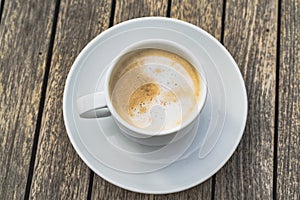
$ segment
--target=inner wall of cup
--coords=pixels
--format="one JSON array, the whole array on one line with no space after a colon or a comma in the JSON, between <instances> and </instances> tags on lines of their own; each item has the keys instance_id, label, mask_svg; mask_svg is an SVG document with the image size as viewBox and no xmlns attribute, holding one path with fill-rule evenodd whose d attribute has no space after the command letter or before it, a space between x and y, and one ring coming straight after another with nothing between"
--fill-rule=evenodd
<instances>
[{"instance_id":1,"label":"inner wall of cup","mask_svg":"<svg viewBox=\"0 0 300 200\"><path fill-rule=\"evenodd\" d=\"M167 42L164 41L150 41L143 43L135 45L123 52L121 56L117 58L111 73L109 83L109 95L111 99L113 98L113 94L115 87L119 80L114 78L118 77L116 76L116 72L119 73L127 73L125 72L129 70L127 69L120 69L125 66L126 66L126 64L122 65L119 63L123 63L126 58L127 57L123 55L127 55L137 50L148 49L160 49L177 55L182 57L189 62L194 66L195 66L195 65L194 60L190 58L189 53L188 53L180 47L172 42L165 43ZM195 102L197 105L195 109L190 111L190 112L194 114L187 118L189 119L188 120L184 119L181 119L180 123L177 119L179 126L182 126L187 122L191 121L198 115L200 108L201 110L199 102L202 100L200 99L196 99ZM202 76L203 77L200 73L196 68L195 69L200 78L199 97L199 98L203 98L202 91L204 87L203 86L203 81ZM126 123L131 124L133 124L129 121L128 120L128 116L123 116L121 112L120 114L116 108L115 110L118 114ZM172 131L171 130L171 128L167 128L169 129L164 131L160 130L160 132ZM151 82L151 80L146 80L146 82ZM180 128L176 127L175 129L179 130ZM130 87L130 83L123 83L125 84L129 84ZM142 127L138 127L136 128L140 128ZM139 65L139 63L136 64ZM134 68L134 66L131 67Z\"/></svg>"}]
</instances>

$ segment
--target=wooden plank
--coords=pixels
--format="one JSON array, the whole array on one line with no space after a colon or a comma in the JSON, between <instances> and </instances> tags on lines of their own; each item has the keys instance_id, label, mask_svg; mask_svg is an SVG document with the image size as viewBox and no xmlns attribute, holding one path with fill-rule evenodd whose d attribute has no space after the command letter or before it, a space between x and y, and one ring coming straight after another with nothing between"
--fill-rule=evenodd
<instances>
[{"instance_id":1,"label":"wooden plank","mask_svg":"<svg viewBox=\"0 0 300 200\"><path fill-rule=\"evenodd\" d=\"M166 0L160 1L162 0L129 0L127 1L117 0L116 3L114 20L114 24L117 24L124 21L135 18L147 16L166 16L167 11L168 1Z\"/></svg>"},{"instance_id":2,"label":"wooden plank","mask_svg":"<svg viewBox=\"0 0 300 200\"><path fill-rule=\"evenodd\" d=\"M167 0L162 1L152 0L144 0L140 1L136 0L131 0L127 1L117 0L116 3L114 20L115 24L134 18L146 16L166 16L167 8L167 4L168 4ZM95 175L93 184L92 193L92 199L153 199L153 195L148 195L131 192L120 188L104 180L100 176Z\"/></svg>"},{"instance_id":3,"label":"wooden plank","mask_svg":"<svg viewBox=\"0 0 300 200\"><path fill-rule=\"evenodd\" d=\"M31 188L30 199L86 199L88 192L90 170L78 156L72 146L67 136L63 120L62 109L62 103L64 87L67 75L76 57L84 46L93 38L102 31L108 28L110 9L111 8L110 1L82 1L62 0L60 6L59 15L49 78L40 135L36 158L35 167Z\"/></svg>"},{"instance_id":4,"label":"wooden plank","mask_svg":"<svg viewBox=\"0 0 300 200\"><path fill-rule=\"evenodd\" d=\"M283 0L281 6L281 13L280 50L279 93L278 139L278 149L277 198L280 199L300 199L300 118L300 5L298 0Z\"/></svg>"},{"instance_id":5,"label":"wooden plank","mask_svg":"<svg viewBox=\"0 0 300 200\"><path fill-rule=\"evenodd\" d=\"M222 13L223 1L221 0L206 1L182 0L172 0L172 4L170 17L175 18L186 21L200 27L205 30L211 34L219 40L221 39L222 21ZM186 195L184 199L194 195L194 199L201 197L200 199L211 199L212 182L212 178L203 183L197 186L195 192L186 192Z\"/></svg>"},{"instance_id":6,"label":"wooden plank","mask_svg":"<svg viewBox=\"0 0 300 200\"><path fill-rule=\"evenodd\" d=\"M25 191L32 150L34 136L37 123L40 99L50 37L55 4L55 2L39 0L27 2L17 1L6 1L4 6L0 28L0 126L0 187L0 199L20 199L24 198Z\"/></svg>"},{"instance_id":7,"label":"wooden plank","mask_svg":"<svg viewBox=\"0 0 300 200\"><path fill-rule=\"evenodd\" d=\"M237 150L231 159L221 170L216 177L215 199L272 199L273 173L273 159L275 104L276 70L276 52L277 18L277 1L243 0L244 1L228 0L226 4L225 16L224 43L225 47L229 50L237 62L244 78L247 90L249 105L247 125L241 142Z\"/></svg>"},{"instance_id":8,"label":"wooden plank","mask_svg":"<svg viewBox=\"0 0 300 200\"><path fill-rule=\"evenodd\" d=\"M192 0L173 0L171 10L171 17L174 18L180 19L193 24L205 30L211 34L219 40L221 39L222 21L222 14L223 0L207 0L203 1L197 0L198 1Z\"/></svg>"}]
</instances>

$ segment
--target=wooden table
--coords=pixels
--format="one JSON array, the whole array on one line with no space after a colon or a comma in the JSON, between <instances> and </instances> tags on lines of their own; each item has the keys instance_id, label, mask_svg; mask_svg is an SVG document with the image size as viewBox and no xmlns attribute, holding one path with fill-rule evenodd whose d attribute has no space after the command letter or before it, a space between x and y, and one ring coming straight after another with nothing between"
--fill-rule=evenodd
<instances>
[{"instance_id":1,"label":"wooden table","mask_svg":"<svg viewBox=\"0 0 300 200\"><path fill-rule=\"evenodd\" d=\"M95 0L38 0L32 1L10 0L0 0L0 166L0 199L158 199L300 199L300 0L242 0L168 0L122 0L103 1ZM67 75L74 60L84 46L97 35L117 23L140 16L164 16L181 19L199 26L221 41L233 56L239 66L246 84L249 101L249 110L247 123L244 135L238 148L227 164L209 180L186 191L168 195L145 195L124 190L107 182L92 172L78 156L70 143L65 128L62 115L62 100L64 87Z\"/></svg>"}]
</instances>

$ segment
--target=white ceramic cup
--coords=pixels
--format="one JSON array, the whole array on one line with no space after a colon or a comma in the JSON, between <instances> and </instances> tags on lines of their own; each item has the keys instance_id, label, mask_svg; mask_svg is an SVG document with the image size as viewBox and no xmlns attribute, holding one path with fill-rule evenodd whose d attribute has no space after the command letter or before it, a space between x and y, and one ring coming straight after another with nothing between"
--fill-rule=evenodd
<instances>
[{"instance_id":1,"label":"white ceramic cup","mask_svg":"<svg viewBox=\"0 0 300 200\"><path fill-rule=\"evenodd\" d=\"M150 40L146 40L135 43L126 48L112 61L106 73L104 87L104 91L100 91L77 98L77 104L79 115L83 118L101 118L111 116L124 134L131 139L141 144L156 146L164 145L178 140L191 131L197 123L197 120L205 102L207 93L207 84L204 72L197 58L195 58L192 52L178 44L167 40L155 39ZM148 130L144 130L129 123L120 116L113 105L110 93L110 81L113 75L113 70L116 66L116 65L124 55L132 51L140 49L145 49L147 48L151 48L164 50L178 55L182 57L194 66L200 78L200 96L197 101L197 111L180 125L181 126L170 130L162 130L158 132L152 132Z\"/></svg>"}]
</instances>

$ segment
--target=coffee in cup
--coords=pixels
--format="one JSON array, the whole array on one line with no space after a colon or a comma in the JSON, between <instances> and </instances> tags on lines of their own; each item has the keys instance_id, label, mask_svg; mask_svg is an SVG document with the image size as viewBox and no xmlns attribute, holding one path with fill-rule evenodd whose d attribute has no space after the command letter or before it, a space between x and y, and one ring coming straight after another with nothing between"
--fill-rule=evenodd
<instances>
[{"instance_id":1,"label":"coffee in cup","mask_svg":"<svg viewBox=\"0 0 300 200\"><path fill-rule=\"evenodd\" d=\"M146 130L150 132L158 134L162 132L175 130L180 128L183 123L188 120L196 114L200 108L198 104L200 96L200 92L201 85L200 76L195 67L187 60L181 56L169 51L155 48L144 48L131 51L122 56L113 69L109 83L109 94L114 108L122 119L136 128Z\"/></svg>"}]
</instances>

